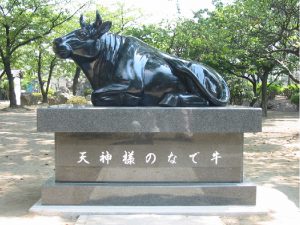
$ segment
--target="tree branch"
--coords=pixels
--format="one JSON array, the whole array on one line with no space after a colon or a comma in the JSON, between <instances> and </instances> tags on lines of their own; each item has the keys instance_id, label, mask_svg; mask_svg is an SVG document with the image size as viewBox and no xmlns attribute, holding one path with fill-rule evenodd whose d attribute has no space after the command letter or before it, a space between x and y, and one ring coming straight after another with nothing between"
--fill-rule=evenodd
<instances>
[{"instance_id":1,"label":"tree branch","mask_svg":"<svg viewBox=\"0 0 300 225\"><path fill-rule=\"evenodd\" d=\"M273 81L268 84L267 87L269 87L271 85L276 81L277 81L277 80L281 74L279 73L278 73Z\"/></svg>"},{"instance_id":2,"label":"tree branch","mask_svg":"<svg viewBox=\"0 0 300 225\"><path fill-rule=\"evenodd\" d=\"M5 15L4 10L2 6L0 4L0 9L3 15L4 17Z\"/></svg>"},{"instance_id":3,"label":"tree branch","mask_svg":"<svg viewBox=\"0 0 300 225\"><path fill-rule=\"evenodd\" d=\"M44 84L42 78L42 52L40 47L39 50L38 55L37 68L38 82L39 82L41 93L43 94L45 93L44 88Z\"/></svg>"},{"instance_id":4,"label":"tree branch","mask_svg":"<svg viewBox=\"0 0 300 225\"><path fill-rule=\"evenodd\" d=\"M300 55L300 51L299 53L300 48L298 47L299 48L295 48L295 50L289 49L283 49L269 50L268 53L283 52L289 53L295 55L299 57Z\"/></svg>"},{"instance_id":5,"label":"tree branch","mask_svg":"<svg viewBox=\"0 0 300 225\"><path fill-rule=\"evenodd\" d=\"M53 71L56 64L55 65L56 59L56 57L53 57L50 63L49 75L48 78L46 86L46 94L48 94L50 83Z\"/></svg>"},{"instance_id":6,"label":"tree branch","mask_svg":"<svg viewBox=\"0 0 300 225\"><path fill-rule=\"evenodd\" d=\"M11 6L7 12L8 13L10 13L13 9L17 2L17 0L14 0Z\"/></svg>"},{"instance_id":7,"label":"tree branch","mask_svg":"<svg viewBox=\"0 0 300 225\"><path fill-rule=\"evenodd\" d=\"M3 49L2 48L0 44L0 55L3 61L4 61L5 56L4 55Z\"/></svg>"},{"instance_id":8,"label":"tree branch","mask_svg":"<svg viewBox=\"0 0 300 225\"><path fill-rule=\"evenodd\" d=\"M247 80L253 84L255 82L253 80L246 76L242 75L238 75L237 77L243 78Z\"/></svg>"},{"instance_id":9,"label":"tree branch","mask_svg":"<svg viewBox=\"0 0 300 225\"><path fill-rule=\"evenodd\" d=\"M18 49L18 48L27 44L34 41L39 39L46 35L47 35L55 28L60 25L69 20L81 9L86 5L86 3L80 7L68 17L57 23L54 23L58 20L62 13L58 13L60 14L52 21L51 22L52 24L50 28L42 34L41 35L37 35L28 39L24 41L19 43L12 48L11 53L12 53Z\"/></svg>"},{"instance_id":10,"label":"tree branch","mask_svg":"<svg viewBox=\"0 0 300 225\"><path fill-rule=\"evenodd\" d=\"M275 59L276 62L281 65L283 69L287 71L285 72L289 73L287 74L291 80L293 80L295 83L300 84L300 80L298 80L298 79L294 77L292 72L284 63L277 59Z\"/></svg>"},{"instance_id":11,"label":"tree branch","mask_svg":"<svg viewBox=\"0 0 300 225\"><path fill-rule=\"evenodd\" d=\"M7 25L5 25L5 29L6 39L6 54L9 55L10 41L10 27Z\"/></svg>"},{"instance_id":12,"label":"tree branch","mask_svg":"<svg viewBox=\"0 0 300 225\"><path fill-rule=\"evenodd\" d=\"M2 78L5 74L5 70L3 70L0 76L0 81Z\"/></svg>"},{"instance_id":13,"label":"tree branch","mask_svg":"<svg viewBox=\"0 0 300 225\"><path fill-rule=\"evenodd\" d=\"M16 38L28 25L28 23L25 24L18 29L13 36L13 40L11 40L11 44L13 45L15 43L16 39Z\"/></svg>"}]
</instances>

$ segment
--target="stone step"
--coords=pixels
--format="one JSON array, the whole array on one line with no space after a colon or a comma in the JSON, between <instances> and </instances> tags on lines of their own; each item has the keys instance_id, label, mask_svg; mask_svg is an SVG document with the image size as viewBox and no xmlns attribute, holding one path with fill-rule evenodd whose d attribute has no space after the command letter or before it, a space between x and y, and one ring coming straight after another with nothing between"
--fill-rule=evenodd
<instances>
[{"instance_id":1,"label":"stone step","mask_svg":"<svg viewBox=\"0 0 300 225\"><path fill-rule=\"evenodd\" d=\"M95 216L82 215L78 219L75 225L222 225L224 224L219 217L215 216L188 216L176 215L172 216L162 215L107 215Z\"/></svg>"},{"instance_id":2,"label":"stone step","mask_svg":"<svg viewBox=\"0 0 300 225\"><path fill-rule=\"evenodd\" d=\"M107 183L86 183L56 182L51 178L44 186L42 190L42 204L49 205L91 205L114 206L196 206L227 205L256 205L256 186L248 183L208 183L204 184L198 183L146 183L125 183L121 182Z\"/></svg>"}]
</instances>

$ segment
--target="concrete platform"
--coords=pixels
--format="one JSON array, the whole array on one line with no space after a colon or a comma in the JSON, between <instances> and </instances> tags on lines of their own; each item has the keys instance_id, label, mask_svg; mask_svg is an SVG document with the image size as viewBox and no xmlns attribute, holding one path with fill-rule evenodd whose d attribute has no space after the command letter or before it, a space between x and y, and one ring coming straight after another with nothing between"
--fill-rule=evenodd
<instances>
[{"instance_id":1,"label":"concrete platform","mask_svg":"<svg viewBox=\"0 0 300 225\"><path fill-rule=\"evenodd\" d=\"M281 214L288 215L296 213L299 213L299 209L281 192L275 189L263 187L258 187L257 194L257 204L254 206L74 206L68 206L64 205L60 206L56 205L46 206L48 205L42 205L40 199L36 204L31 207L30 211L37 214L50 216L59 215L75 216L86 215L163 215L208 216L234 216L257 215L267 214L271 212L276 213L280 212Z\"/></svg>"},{"instance_id":2,"label":"concrete platform","mask_svg":"<svg viewBox=\"0 0 300 225\"><path fill-rule=\"evenodd\" d=\"M257 202L256 206L177 206L154 206L150 207L132 206L120 207L122 206L47 206L41 205L41 200L31 207L30 212L32 212L40 215L53 216L69 216L96 215L101 216L105 215L120 216L125 217L125 215L142 215L147 216L164 215L195 216L236 216L259 215L267 215L271 214L272 219L264 224L272 225L289 224L298 224L300 217L300 210L286 195L276 189L258 186L257 198ZM182 224L188 224L187 222ZM113 224L117 225L117 223Z\"/></svg>"},{"instance_id":3,"label":"concrete platform","mask_svg":"<svg viewBox=\"0 0 300 225\"><path fill-rule=\"evenodd\" d=\"M37 203L30 208L30 212L38 214L51 216L58 215L78 216L83 215L137 215L141 214L156 215L186 215L209 216L226 216L262 214L268 213L270 210L267 208L259 205L253 206L82 206L54 205L42 205L40 199Z\"/></svg>"},{"instance_id":4,"label":"concrete platform","mask_svg":"<svg viewBox=\"0 0 300 225\"><path fill-rule=\"evenodd\" d=\"M41 200L31 207L30 212L32 212L40 215L55 216L69 216L96 215L101 216L105 215L120 216L124 217L126 215L148 215L146 216L163 215L196 216L235 216L258 215L266 215L271 213L276 221L284 221L291 220L297 223L275 223L278 224L297 224L300 217L300 209L282 193L276 189L258 186L257 195L257 202L256 206L181 206L153 206L149 207L133 206L127 206L125 207L117 206L49 206L41 205ZM274 225L273 220L271 222L266 224Z\"/></svg>"},{"instance_id":5,"label":"concrete platform","mask_svg":"<svg viewBox=\"0 0 300 225\"><path fill-rule=\"evenodd\" d=\"M223 225L223 223L219 217L213 216L183 216L177 215L173 216L157 215L139 215L117 216L89 216L85 215L79 217L75 225L184 225Z\"/></svg>"}]
</instances>

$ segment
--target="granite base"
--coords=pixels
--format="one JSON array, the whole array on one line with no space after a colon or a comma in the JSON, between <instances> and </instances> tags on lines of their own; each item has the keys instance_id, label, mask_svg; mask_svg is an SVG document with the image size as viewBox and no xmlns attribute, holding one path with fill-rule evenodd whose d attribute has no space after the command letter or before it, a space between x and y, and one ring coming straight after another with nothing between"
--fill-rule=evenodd
<instances>
[{"instance_id":1,"label":"granite base","mask_svg":"<svg viewBox=\"0 0 300 225\"><path fill-rule=\"evenodd\" d=\"M55 133L55 180L61 182L209 182L242 182L243 178L243 134L238 133L218 134L197 134L171 133L145 133L141 134L123 133ZM125 151L132 153L132 163L125 164L123 160ZM217 161L213 160L213 156L216 151L219 155ZM83 151L84 152L85 160L79 160ZM170 154L173 154L173 161L168 161ZM104 160L107 154L111 155L110 159ZM150 154L152 154L148 162L146 156ZM101 162L100 160L101 154L103 157Z\"/></svg>"},{"instance_id":2,"label":"granite base","mask_svg":"<svg viewBox=\"0 0 300 225\"><path fill-rule=\"evenodd\" d=\"M189 183L141 183L63 183L55 182L52 178L44 186L42 190L42 205L91 205L114 206L190 206L213 205L217 206L224 205L255 205L256 201L256 186L252 184L242 183L222 183L218 184L210 183L203 184Z\"/></svg>"},{"instance_id":3,"label":"granite base","mask_svg":"<svg viewBox=\"0 0 300 225\"><path fill-rule=\"evenodd\" d=\"M201 206L256 205L256 185L241 183L243 179L243 133L248 132L261 132L261 109L242 107L211 107L197 108L191 107L183 108L179 107L171 108L149 107L89 107L59 106L37 110L37 127L39 132L55 132L55 178L46 183L42 190L42 205L109 206Z\"/></svg>"}]
</instances>

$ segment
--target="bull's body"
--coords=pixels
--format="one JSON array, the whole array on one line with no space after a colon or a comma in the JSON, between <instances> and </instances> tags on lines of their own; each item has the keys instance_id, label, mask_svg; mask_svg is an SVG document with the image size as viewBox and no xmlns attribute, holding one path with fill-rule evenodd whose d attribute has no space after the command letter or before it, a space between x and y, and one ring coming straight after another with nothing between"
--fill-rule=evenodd
<instances>
[{"instance_id":1,"label":"bull's body","mask_svg":"<svg viewBox=\"0 0 300 225\"><path fill-rule=\"evenodd\" d=\"M215 71L200 63L186 61L161 52L156 49L133 37L122 36L109 33L103 33L98 39L84 40L76 39L76 31L75 31L55 42L58 45L54 48L57 54L64 58L71 57L82 70L90 82L93 88L92 101L95 106L194 106L217 105L226 105L229 99L229 90L224 80ZM64 43L68 52L59 49Z\"/></svg>"}]
</instances>

